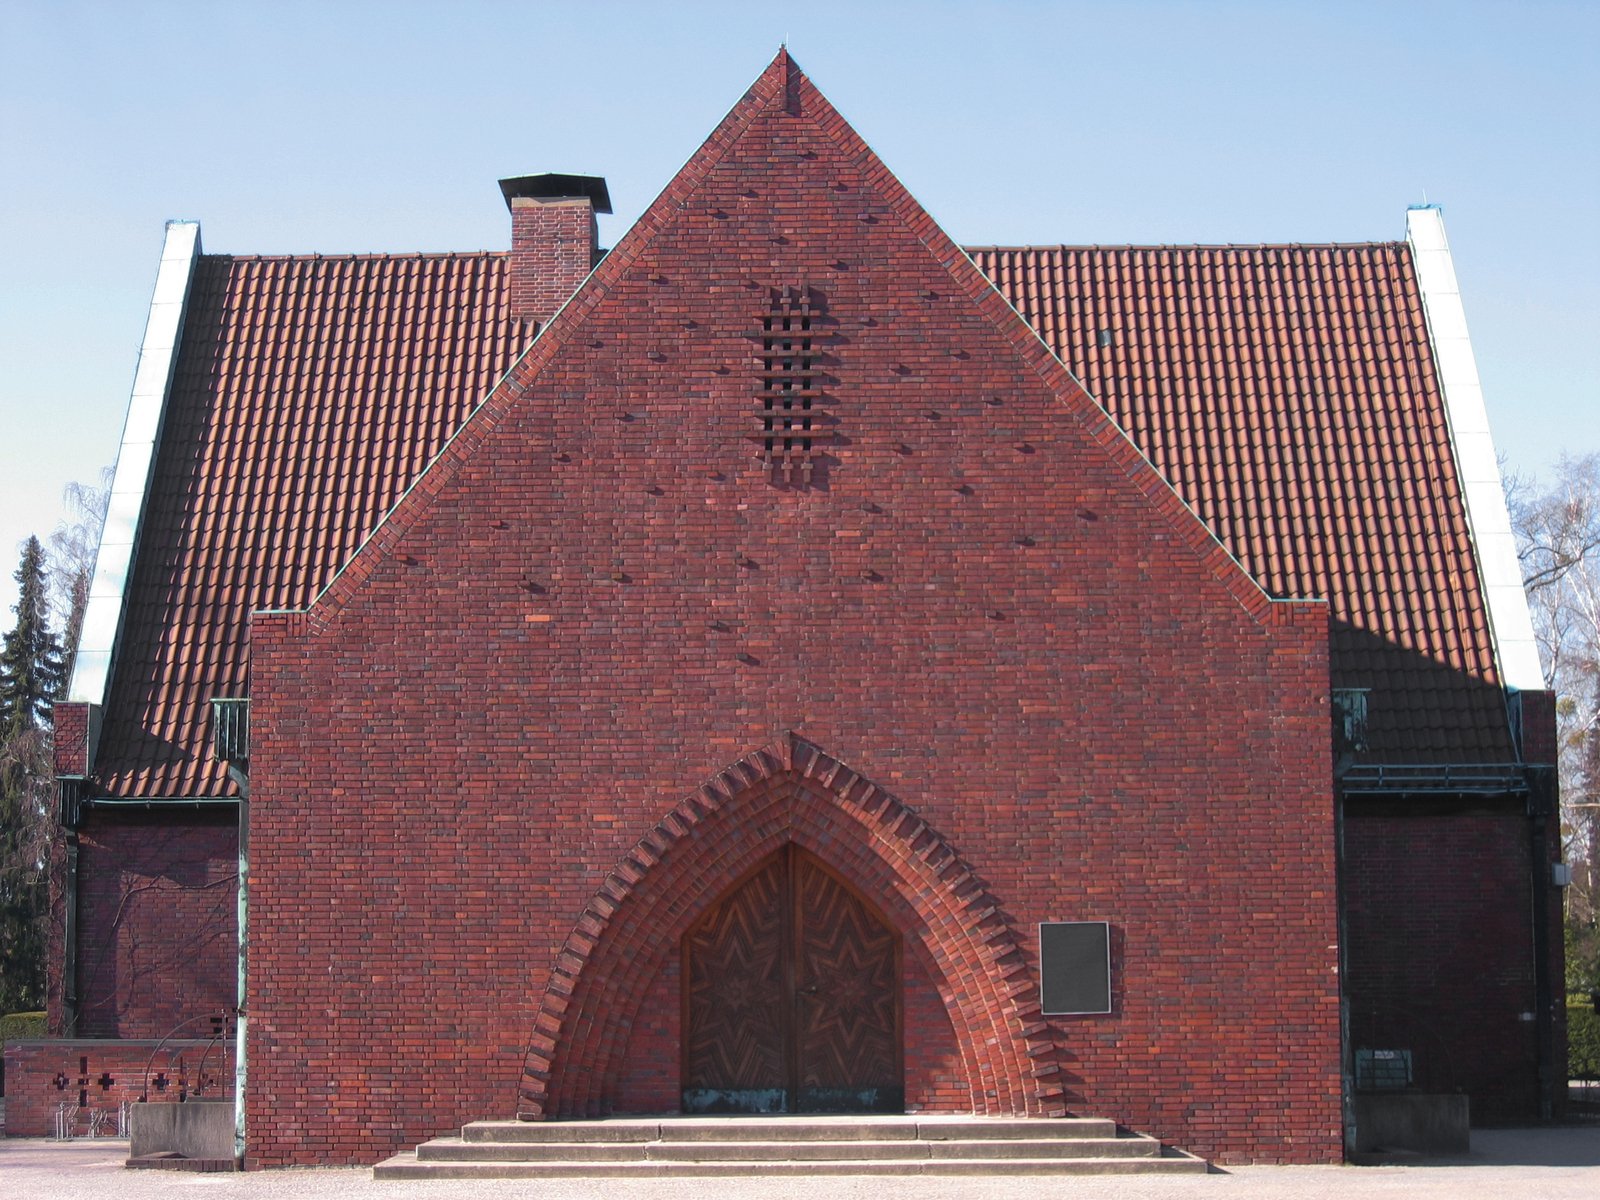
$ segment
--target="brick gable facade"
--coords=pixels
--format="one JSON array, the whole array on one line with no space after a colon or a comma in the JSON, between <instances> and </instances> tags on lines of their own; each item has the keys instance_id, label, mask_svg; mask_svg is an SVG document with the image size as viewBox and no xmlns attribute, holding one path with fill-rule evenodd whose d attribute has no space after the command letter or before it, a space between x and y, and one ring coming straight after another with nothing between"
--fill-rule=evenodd
<instances>
[{"instance_id":1,"label":"brick gable facade","mask_svg":"<svg viewBox=\"0 0 1600 1200\"><path fill-rule=\"evenodd\" d=\"M634 1028L634 1007L672 960L685 923L776 845L801 843L896 919L915 952L905 1009L948 1014L906 1027L907 1060L958 1035L961 1108L1021 1114L1104 1109L1203 1153L1321 1160L1339 1153L1338 1038L1324 606L1268 601L797 72L780 60L752 91L317 604L304 614L257 614L253 626L251 1086L287 1102L253 1111L250 1154L262 1164L368 1158L521 1097L528 1115L592 1115L651 1107L620 1065L649 1061L674 1074L675 1021ZM759 454L761 325L771 289L793 285L819 297L816 407L831 432L808 485L776 481ZM1110 1018L1041 1018L1033 978L1038 921L1109 920L1116 934L1116 1007ZM783 729L805 741L798 766L750 754ZM964 907L946 863L993 900ZM682 797L727 769L706 812ZM315 1048L297 1033L305 1011L328 1014ZM836 778L843 771L882 801L876 809ZM933 1090L907 1103L952 1104ZM431 1085L406 1086L422 1062Z\"/></svg>"}]
</instances>

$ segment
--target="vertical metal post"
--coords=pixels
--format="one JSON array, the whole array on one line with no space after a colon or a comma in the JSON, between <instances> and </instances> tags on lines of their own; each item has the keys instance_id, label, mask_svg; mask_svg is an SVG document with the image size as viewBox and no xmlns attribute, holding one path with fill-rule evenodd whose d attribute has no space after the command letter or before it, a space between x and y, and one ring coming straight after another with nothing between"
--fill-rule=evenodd
<instances>
[{"instance_id":1,"label":"vertical metal post","mask_svg":"<svg viewBox=\"0 0 1600 1200\"><path fill-rule=\"evenodd\" d=\"M79 838L75 830L68 830L66 837L66 875L64 885L63 977L63 1037L76 1038L80 1007L77 962L79 927L78 903L79 897Z\"/></svg>"},{"instance_id":2,"label":"vertical metal post","mask_svg":"<svg viewBox=\"0 0 1600 1200\"><path fill-rule=\"evenodd\" d=\"M1539 1115L1542 1120L1551 1120L1555 1114L1557 1089L1565 1084L1564 1064L1557 1061L1554 1006L1564 994L1551 963L1552 951L1561 944L1558 936L1552 946L1550 911L1552 856L1548 844L1551 818L1557 818L1557 779L1554 767L1530 766L1525 768L1529 784L1530 854L1536 1047Z\"/></svg>"},{"instance_id":3,"label":"vertical metal post","mask_svg":"<svg viewBox=\"0 0 1600 1200\"><path fill-rule=\"evenodd\" d=\"M1336 778L1334 783L1336 911L1340 1052L1341 1098L1344 1150L1347 1160L1355 1154L1358 1132L1355 1111L1354 1051L1351 1044L1347 949L1348 941L1346 906L1347 902L1345 828L1345 799L1342 786Z\"/></svg>"},{"instance_id":4,"label":"vertical metal post","mask_svg":"<svg viewBox=\"0 0 1600 1200\"><path fill-rule=\"evenodd\" d=\"M237 935L237 1018L235 1030L235 1072L234 1157L242 1169L246 1149L245 1116L247 1021L248 896L249 820L249 783L247 773L236 766L230 766L230 773L240 790L238 832Z\"/></svg>"}]
</instances>

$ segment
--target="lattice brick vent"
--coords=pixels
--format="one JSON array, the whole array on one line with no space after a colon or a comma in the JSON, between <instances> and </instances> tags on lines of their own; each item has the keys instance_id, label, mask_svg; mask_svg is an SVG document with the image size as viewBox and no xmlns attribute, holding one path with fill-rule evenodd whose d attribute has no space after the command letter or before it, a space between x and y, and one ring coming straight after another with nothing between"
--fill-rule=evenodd
<instances>
[{"instance_id":1,"label":"lattice brick vent","mask_svg":"<svg viewBox=\"0 0 1600 1200\"><path fill-rule=\"evenodd\" d=\"M805 485L812 481L816 454L829 435L823 419L819 344L823 338L823 304L820 295L804 287L771 288L768 311L761 317L758 408L760 456L770 465L772 482Z\"/></svg>"}]
</instances>

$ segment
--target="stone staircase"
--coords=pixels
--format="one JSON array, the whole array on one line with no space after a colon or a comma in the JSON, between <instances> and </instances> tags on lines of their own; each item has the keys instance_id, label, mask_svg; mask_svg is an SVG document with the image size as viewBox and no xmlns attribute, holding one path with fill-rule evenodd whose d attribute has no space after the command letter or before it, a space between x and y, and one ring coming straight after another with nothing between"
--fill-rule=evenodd
<instances>
[{"instance_id":1,"label":"stone staircase","mask_svg":"<svg viewBox=\"0 0 1600 1200\"><path fill-rule=\"evenodd\" d=\"M701 1176L927 1175L965 1176L1205 1173L1206 1162L1141 1135L1119 1132L1114 1121L1097 1119L1011 1119L962 1116L669 1117L563 1122L482 1121L464 1126L461 1136L435 1139L374 1166L377 1179L553 1178L558 1177L661 1178Z\"/></svg>"}]
</instances>

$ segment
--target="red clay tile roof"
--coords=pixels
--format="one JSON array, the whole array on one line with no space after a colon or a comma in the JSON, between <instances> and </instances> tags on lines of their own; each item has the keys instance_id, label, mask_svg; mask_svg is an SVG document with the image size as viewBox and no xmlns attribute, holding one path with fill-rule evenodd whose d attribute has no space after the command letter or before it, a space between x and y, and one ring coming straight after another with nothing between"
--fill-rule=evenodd
<instances>
[{"instance_id":1,"label":"red clay tile roof","mask_svg":"<svg viewBox=\"0 0 1600 1200\"><path fill-rule=\"evenodd\" d=\"M1253 575L1274 595L1328 597L1334 617L1334 687L1371 687L1371 759L1391 762L1510 761L1512 750L1419 297L1404 243L1312 247L974 249L973 258ZM288 258L202 257L197 271L102 733L96 775L108 795L147 798L223 797L235 793L208 747L210 698L247 693L247 614L257 608L304 608L515 359L526 333L505 309L505 255L487 254Z\"/></svg>"},{"instance_id":2,"label":"red clay tile roof","mask_svg":"<svg viewBox=\"0 0 1600 1200\"><path fill-rule=\"evenodd\" d=\"M208 745L211 697L247 694L247 614L258 608L305 608L514 359L527 335L505 310L504 254L265 258L203 256L198 263L153 483L128 593L128 606L102 729L96 776L109 795L162 798L236 794Z\"/></svg>"},{"instance_id":3,"label":"red clay tile roof","mask_svg":"<svg viewBox=\"0 0 1600 1200\"><path fill-rule=\"evenodd\" d=\"M1402 763L1510 762L1514 757L1485 608L1410 250L1405 243L1239 247L1066 247L969 250L976 262L1253 576L1274 596L1328 598L1333 618L1332 687L1370 688L1370 760Z\"/></svg>"}]
</instances>

